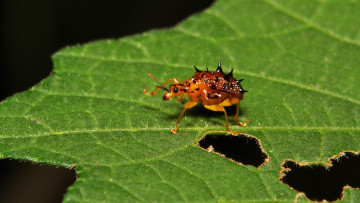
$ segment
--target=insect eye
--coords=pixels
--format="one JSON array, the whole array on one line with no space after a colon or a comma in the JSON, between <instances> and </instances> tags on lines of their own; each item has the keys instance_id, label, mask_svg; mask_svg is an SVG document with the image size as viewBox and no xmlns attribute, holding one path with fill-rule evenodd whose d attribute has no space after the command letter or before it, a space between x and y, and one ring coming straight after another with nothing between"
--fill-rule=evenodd
<instances>
[{"instance_id":1,"label":"insect eye","mask_svg":"<svg viewBox=\"0 0 360 203\"><path fill-rule=\"evenodd\" d=\"M178 88L176 86L173 90L174 93L177 93L178 92Z\"/></svg>"}]
</instances>

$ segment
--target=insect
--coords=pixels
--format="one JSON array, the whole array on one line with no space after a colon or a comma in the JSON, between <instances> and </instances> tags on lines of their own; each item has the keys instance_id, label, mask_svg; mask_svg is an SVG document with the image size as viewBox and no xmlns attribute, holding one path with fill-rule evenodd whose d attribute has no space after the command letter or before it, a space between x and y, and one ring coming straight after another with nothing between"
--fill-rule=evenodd
<instances>
[{"instance_id":1,"label":"insect","mask_svg":"<svg viewBox=\"0 0 360 203\"><path fill-rule=\"evenodd\" d=\"M191 100L186 103L177 121L176 127L170 131L175 134L178 130L180 121L186 109L194 107L197 103L201 102L204 107L213 111L220 111L224 112L226 124L225 127L232 135L240 134L233 131L229 128L227 112L223 106L228 106L237 105L236 115L232 118L242 126L247 126L245 125L251 121L240 122L238 119L240 103L246 90L244 90L240 84L243 79L237 80L233 77L233 69L227 74L223 73L221 66L221 61L219 61L216 71L210 72L206 66L205 71L200 71L195 65L196 74L182 83L178 79L174 78L169 79L162 84L152 75L149 73L148 75L156 81L160 85L152 92L148 92L148 86L145 85L144 93L150 96L154 95L161 89L166 91L163 96L163 100L167 101L174 97L180 101L184 101L184 94ZM174 83L167 88L164 86L170 82Z\"/></svg>"}]
</instances>

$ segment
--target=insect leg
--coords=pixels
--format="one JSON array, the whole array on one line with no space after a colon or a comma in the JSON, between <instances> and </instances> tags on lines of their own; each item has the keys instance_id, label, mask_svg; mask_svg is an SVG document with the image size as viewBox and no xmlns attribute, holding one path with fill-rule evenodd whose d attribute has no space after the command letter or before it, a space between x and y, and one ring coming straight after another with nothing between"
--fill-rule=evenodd
<instances>
[{"instance_id":1,"label":"insect leg","mask_svg":"<svg viewBox=\"0 0 360 203\"><path fill-rule=\"evenodd\" d=\"M148 92L148 87L149 86L145 85L144 93L149 96L153 96L154 95L160 90L165 88L165 90L167 90L164 86L171 81L172 82L175 84L182 83L176 78L171 78L169 79L161 85L160 83L160 86L157 86L157 90L156 88L153 92ZM153 79L154 77L150 74L149 76L151 77L151 75Z\"/></svg>"},{"instance_id":2,"label":"insect leg","mask_svg":"<svg viewBox=\"0 0 360 203\"><path fill-rule=\"evenodd\" d=\"M245 126L249 123L251 122L249 120L242 122L238 120L239 110L240 106L240 102L238 103L237 104L237 108L235 116L233 118L236 122L242 126Z\"/></svg>"},{"instance_id":3,"label":"insect leg","mask_svg":"<svg viewBox=\"0 0 360 203\"><path fill-rule=\"evenodd\" d=\"M178 130L180 121L186 109L188 109L194 107L197 103L198 102L188 101L185 105L177 121L176 127L175 128L171 130L171 133L175 134L177 131Z\"/></svg>"},{"instance_id":4,"label":"insect leg","mask_svg":"<svg viewBox=\"0 0 360 203\"><path fill-rule=\"evenodd\" d=\"M240 133L232 131L229 127L228 120L227 112L226 111L224 107L220 105L204 105L204 107L214 111L220 111L224 112L226 124L225 128L233 135L239 135Z\"/></svg>"},{"instance_id":5,"label":"insect leg","mask_svg":"<svg viewBox=\"0 0 360 203\"><path fill-rule=\"evenodd\" d=\"M177 97L177 100L181 102L184 100L184 95L179 95L181 96Z\"/></svg>"},{"instance_id":6,"label":"insect leg","mask_svg":"<svg viewBox=\"0 0 360 203\"><path fill-rule=\"evenodd\" d=\"M148 87L149 86L145 85L144 93L149 96L151 96L156 95L156 94L159 90L163 89L162 86L155 86L157 87L154 91L150 92L148 92Z\"/></svg>"}]
</instances>

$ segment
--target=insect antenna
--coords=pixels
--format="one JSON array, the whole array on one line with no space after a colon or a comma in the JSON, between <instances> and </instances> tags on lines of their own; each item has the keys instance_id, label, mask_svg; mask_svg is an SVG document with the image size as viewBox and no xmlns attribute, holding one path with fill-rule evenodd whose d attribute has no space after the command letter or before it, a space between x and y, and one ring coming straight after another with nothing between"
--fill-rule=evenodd
<instances>
[{"instance_id":1,"label":"insect antenna","mask_svg":"<svg viewBox=\"0 0 360 203\"><path fill-rule=\"evenodd\" d=\"M159 85L159 88L160 86L163 90L168 91L168 89L161 84L152 74L148 73L148 76L155 80Z\"/></svg>"}]
</instances>

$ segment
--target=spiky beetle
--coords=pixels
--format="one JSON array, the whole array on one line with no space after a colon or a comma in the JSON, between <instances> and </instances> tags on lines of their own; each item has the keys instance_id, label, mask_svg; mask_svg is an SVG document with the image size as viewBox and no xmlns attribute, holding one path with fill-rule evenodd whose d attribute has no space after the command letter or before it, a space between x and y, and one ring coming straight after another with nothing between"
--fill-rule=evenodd
<instances>
[{"instance_id":1,"label":"spiky beetle","mask_svg":"<svg viewBox=\"0 0 360 203\"><path fill-rule=\"evenodd\" d=\"M207 66L205 71L201 71L194 66L196 71L195 75L181 83L178 79L174 78L168 79L165 83L161 84L156 78L149 73L149 76L159 83L156 90L150 93L146 84L145 87L144 93L150 96L155 95L158 91L162 89L166 91L162 100L167 101L174 97L180 101L184 101L184 94L191 100L187 102L179 117L175 128L171 130L171 133L176 133L178 129L181 118L186 110L195 106L198 102L202 103L204 107L213 111L221 111L225 113L226 129L233 135L240 134L233 131L229 128L227 112L223 106L229 106L237 104L237 108L236 113L233 119L242 126L246 126L249 121L241 122L238 119L239 110L240 106L240 102L243 98L244 93L248 91L243 89L240 83L243 79L237 80L233 77L233 69L227 74L223 73L221 66L221 62L220 60L218 66L215 72L209 72ZM171 81L171 82L175 83L170 85L169 90L164 86Z\"/></svg>"}]
</instances>

